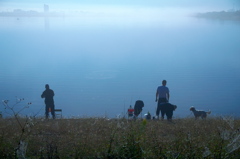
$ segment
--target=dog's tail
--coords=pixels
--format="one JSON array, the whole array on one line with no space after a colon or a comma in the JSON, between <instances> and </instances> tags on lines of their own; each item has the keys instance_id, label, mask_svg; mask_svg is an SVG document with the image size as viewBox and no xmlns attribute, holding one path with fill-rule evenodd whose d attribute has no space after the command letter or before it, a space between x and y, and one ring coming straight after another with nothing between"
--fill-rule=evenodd
<instances>
[{"instance_id":1,"label":"dog's tail","mask_svg":"<svg viewBox=\"0 0 240 159\"><path fill-rule=\"evenodd\" d=\"M210 109L207 113L206 111L207 114L211 114L211 110Z\"/></svg>"}]
</instances>

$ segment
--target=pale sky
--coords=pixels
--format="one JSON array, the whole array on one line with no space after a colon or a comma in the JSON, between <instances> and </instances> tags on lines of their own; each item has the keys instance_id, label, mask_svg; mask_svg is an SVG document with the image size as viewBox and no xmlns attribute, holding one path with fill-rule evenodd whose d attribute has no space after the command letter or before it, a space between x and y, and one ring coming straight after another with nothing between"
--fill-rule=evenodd
<instances>
[{"instance_id":1,"label":"pale sky","mask_svg":"<svg viewBox=\"0 0 240 159\"><path fill-rule=\"evenodd\" d=\"M7 8L18 7L23 9L26 8L31 8L29 9L38 8L40 4L42 7L42 4L47 4L54 8L54 6L60 8L67 9L72 8L76 8L76 6L83 6L87 5L98 6L122 6L155 7L175 7L173 8L182 7L187 8L191 7L196 8L196 7L203 8L226 9L225 10L233 8L235 6L239 6L240 2L240 0L186 0L167 0L169 1L163 0L110 0L80 0L82 1L76 0L67 0L69 1L61 0L25 0L20 1L18 0L0 0L0 9Z\"/></svg>"}]
</instances>

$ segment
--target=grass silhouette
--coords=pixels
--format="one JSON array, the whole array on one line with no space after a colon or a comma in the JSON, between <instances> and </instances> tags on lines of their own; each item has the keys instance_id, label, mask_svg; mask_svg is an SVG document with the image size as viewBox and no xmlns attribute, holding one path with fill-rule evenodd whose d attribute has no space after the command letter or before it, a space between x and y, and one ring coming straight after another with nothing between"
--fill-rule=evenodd
<instances>
[{"instance_id":1,"label":"grass silhouette","mask_svg":"<svg viewBox=\"0 0 240 159\"><path fill-rule=\"evenodd\" d=\"M137 120L117 119L95 118L86 118L46 120L39 118L27 118L18 117L18 121L14 117L10 118L4 118L0 119L0 158L14 158L20 155L16 153L16 147L24 157L29 158L119 158L207 158L240 158L240 120L229 117L216 117L205 120L196 120L192 118L175 119L173 123L159 120ZM17 125L25 125L24 130Z\"/></svg>"}]
</instances>

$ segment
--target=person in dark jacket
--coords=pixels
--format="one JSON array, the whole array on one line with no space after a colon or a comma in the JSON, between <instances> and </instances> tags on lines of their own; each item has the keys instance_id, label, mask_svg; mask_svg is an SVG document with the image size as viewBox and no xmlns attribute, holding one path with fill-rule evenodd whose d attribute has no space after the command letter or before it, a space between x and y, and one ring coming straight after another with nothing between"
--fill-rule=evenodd
<instances>
[{"instance_id":1,"label":"person in dark jacket","mask_svg":"<svg viewBox=\"0 0 240 159\"><path fill-rule=\"evenodd\" d=\"M45 85L46 90L42 93L41 98L45 98L45 106L46 104L45 111L45 115L47 120L49 116L49 110L51 113L54 120L55 118L55 113L54 109L55 111L54 98L53 100L54 95L54 91L50 89L48 84Z\"/></svg>"},{"instance_id":2,"label":"person in dark jacket","mask_svg":"<svg viewBox=\"0 0 240 159\"><path fill-rule=\"evenodd\" d=\"M138 100L135 102L134 109L134 113L135 117L139 117L138 116L142 111L143 106L144 108L144 104L142 100Z\"/></svg>"}]
</instances>

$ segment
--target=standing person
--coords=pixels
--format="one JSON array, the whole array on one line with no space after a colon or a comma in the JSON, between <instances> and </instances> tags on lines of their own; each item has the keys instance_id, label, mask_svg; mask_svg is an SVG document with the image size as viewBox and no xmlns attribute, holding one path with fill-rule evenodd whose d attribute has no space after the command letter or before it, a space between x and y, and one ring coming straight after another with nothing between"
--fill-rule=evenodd
<instances>
[{"instance_id":1,"label":"standing person","mask_svg":"<svg viewBox=\"0 0 240 159\"><path fill-rule=\"evenodd\" d=\"M130 104L130 106L128 110L128 118L133 117L134 113L134 110Z\"/></svg>"},{"instance_id":2,"label":"standing person","mask_svg":"<svg viewBox=\"0 0 240 159\"><path fill-rule=\"evenodd\" d=\"M161 103L165 103L169 102L169 100L170 96L168 87L166 87L167 81L165 80L162 81L162 86L160 86L157 88L156 95L156 102L158 102L157 111L156 110L156 114L159 118L159 113L161 109ZM164 119L164 112L161 111L161 118Z\"/></svg>"},{"instance_id":3,"label":"standing person","mask_svg":"<svg viewBox=\"0 0 240 159\"><path fill-rule=\"evenodd\" d=\"M41 98L45 98L45 105L46 103L45 111L45 115L47 120L49 116L49 110L51 110L51 113L54 120L55 118L55 107L53 98L54 94L54 91L50 89L48 84L45 85L46 90L42 93Z\"/></svg>"}]
</instances>

